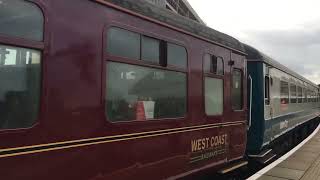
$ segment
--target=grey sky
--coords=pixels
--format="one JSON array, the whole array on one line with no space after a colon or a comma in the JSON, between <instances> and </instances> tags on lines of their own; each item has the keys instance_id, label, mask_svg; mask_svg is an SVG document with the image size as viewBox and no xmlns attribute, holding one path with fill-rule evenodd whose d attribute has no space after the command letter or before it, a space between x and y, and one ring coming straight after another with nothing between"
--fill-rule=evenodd
<instances>
[{"instance_id":1,"label":"grey sky","mask_svg":"<svg viewBox=\"0 0 320 180\"><path fill-rule=\"evenodd\" d=\"M316 83L320 85L320 11L318 10L320 6L320 1L316 0L270 0L266 1L248 0L234 1L236 0L189 0L189 2L208 26L219 31L226 33L234 37L243 42L253 46L272 57L281 63Z\"/></svg>"}]
</instances>

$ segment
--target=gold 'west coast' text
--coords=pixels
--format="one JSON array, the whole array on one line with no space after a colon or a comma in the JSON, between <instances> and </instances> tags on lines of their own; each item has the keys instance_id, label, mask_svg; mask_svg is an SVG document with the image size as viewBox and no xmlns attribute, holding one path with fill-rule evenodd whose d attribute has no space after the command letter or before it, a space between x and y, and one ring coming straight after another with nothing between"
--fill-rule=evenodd
<instances>
[{"instance_id":1,"label":"gold 'west coast' text","mask_svg":"<svg viewBox=\"0 0 320 180\"><path fill-rule=\"evenodd\" d=\"M210 137L205 138L197 139L191 141L191 151L194 152L195 152L207 149L214 147L215 147L227 144L227 134L223 134L225 135L221 135Z\"/></svg>"}]
</instances>

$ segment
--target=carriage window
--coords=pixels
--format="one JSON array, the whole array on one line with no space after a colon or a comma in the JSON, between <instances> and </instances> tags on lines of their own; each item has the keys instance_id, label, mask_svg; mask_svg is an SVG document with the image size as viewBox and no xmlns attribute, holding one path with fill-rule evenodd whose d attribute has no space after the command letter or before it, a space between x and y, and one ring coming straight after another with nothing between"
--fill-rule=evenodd
<instances>
[{"instance_id":1,"label":"carriage window","mask_svg":"<svg viewBox=\"0 0 320 180\"><path fill-rule=\"evenodd\" d=\"M221 79L206 77L205 78L205 111L207 115L222 115L223 111L223 80Z\"/></svg>"},{"instance_id":2,"label":"carriage window","mask_svg":"<svg viewBox=\"0 0 320 180\"><path fill-rule=\"evenodd\" d=\"M311 90L308 90L307 94L308 93L307 95L308 97L308 102L312 102L311 97Z\"/></svg>"},{"instance_id":3,"label":"carriage window","mask_svg":"<svg viewBox=\"0 0 320 180\"><path fill-rule=\"evenodd\" d=\"M182 68L186 68L187 66L187 52L185 48L181 46L170 43L167 43L167 64L170 65Z\"/></svg>"},{"instance_id":4,"label":"carriage window","mask_svg":"<svg viewBox=\"0 0 320 180\"><path fill-rule=\"evenodd\" d=\"M292 83L290 83L290 103L296 103L297 101L297 92L296 85Z\"/></svg>"},{"instance_id":5,"label":"carriage window","mask_svg":"<svg viewBox=\"0 0 320 180\"><path fill-rule=\"evenodd\" d=\"M0 129L14 129L31 127L35 123L39 110L40 86L40 79L41 81L40 71L41 55L40 51L29 49L10 46L2 45L0 44L0 117Z\"/></svg>"},{"instance_id":6,"label":"carriage window","mask_svg":"<svg viewBox=\"0 0 320 180\"><path fill-rule=\"evenodd\" d=\"M232 101L232 108L235 110L242 110L243 106L243 102L242 83L242 71L238 69L234 69L232 73L232 97L231 95Z\"/></svg>"},{"instance_id":7,"label":"carriage window","mask_svg":"<svg viewBox=\"0 0 320 180\"><path fill-rule=\"evenodd\" d=\"M314 102L315 95L313 91L312 94L312 102Z\"/></svg>"},{"instance_id":8,"label":"carriage window","mask_svg":"<svg viewBox=\"0 0 320 180\"><path fill-rule=\"evenodd\" d=\"M313 102L316 102L316 94L317 93L313 92Z\"/></svg>"},{"instance_id":9,"label":"carriage window","mask_svg":"<svg viewBox=\"0 0 320 180\"><path fill-rule=\"evenodd\" d=\"M210 73L218 75L223 75L224 73L224 66L223 59L221 57L217 57L213 55L207 54L205 54L204 59L204 72L206 73Z\"/></svg>"},{"instance_id":10,"label":"carriage window","mask_svg":"<svg viewBox=\"0 0 320 180\"><path fill-rule=\"evenodd\" d=\"M303 101L303 91L302 87L299 86L297 87L298 91L298 103L302 103Z\"/></svg>"},{"instance_id":11,"label":"carriage window","mask_svg":"<svg viewBox=\"0 0 320 180\"><path fill-rule=\"evenodd\" d=\"M107 51L112 55L140 60L140 34L118 28L110 28L108 33L107 42Z\"/></svg>"},{"instance_id":12,"label":"carriage window","mask_svg":"<svg viewBox=\"0 0 320 180\"><path fill-rule=\"evenodd\" d=\"M308 95L307 90L308 89L304 88L304 98L303 102L305 103L308 102Z\"/></svg>"},{"instance_id":13,"label":"carriage window","mask_svg":"<svg viewBox=\"0 0 320 180\"><path fill-rule=\"evenodd\" d=\"M146 36L142 36L141 49L141 59L147 61L153 62L155 63L159 63L160 59L160 41L156 39L147 37Z\"/></svg>"},{"instance_id":14,"label":"carriage window","mask_svg":"<svg viewBox=\"0 0 320 180\"><path fill-rule=\"evenodd\" d=\"M281 104L288 104L289 102L289 83L284 81L280 81L280 98Z\"/></svg>"},{"instance_id":15,"label":"carriage window","mask_svg":"<svg viewBox=\"0 0 320 180\"><path fill-rule=\"evenodd\" d=\"M270 105L270 81L269 83L270 79L269 76L265 76L265 91L264 89L265 93L265 105Z\"/></svg>"},{"instance_id":16,"label":"carriage window","mask_svg":"<svg viewBox=\"0 0 320 180\"><path fill-rule=\"evenodd\" d=\"M129 59L148 61L154 63L160 64L160 59L162 60L161 63L162 66L171 66L185 69L187 66L187 52L185 48L181 46L163 41L157 39L119 28L114 27L109 29L107 36L107 52L111 55L122 57L131 58Z\"/></svg>"},{"instance_id":17,"label":"carriage window","mask_svg":"<svg viewBox=\"0 0 320 180\"><path fill-rule=\"evenodd\" d=\"M43 41L43 26L44 22L42 13L40 9L34 4L26 1L0 0L0 34L7 36L11 36L16 37L32 40L39 41Z\"/></svg>"},{"instance_id":18,"label":"carriage window","mask_svg":"<svg viewBox=\"0 0 320 180\"><path fill-rule=\"evenodd\" d=\"M173 118L184 117L186 112L187 91L186 73L176 72L145 67L112 62L107 62L107 80L106 97L105 101L106 105L106 114L109 120L113 122L130 121L138 121L168 118Z\"/></svg>"},{"instance_id":19,"label":"carriage window","mask_svg":"<svg viewBox=\"0 0 320 180\"><path fill-rule=\"evenodd\" d=\"M224 73L224 66L223 59L220 57L218 57L217 60L217 72L216 70L217 75L223 75Z\"/></svg>"}]
</instances>

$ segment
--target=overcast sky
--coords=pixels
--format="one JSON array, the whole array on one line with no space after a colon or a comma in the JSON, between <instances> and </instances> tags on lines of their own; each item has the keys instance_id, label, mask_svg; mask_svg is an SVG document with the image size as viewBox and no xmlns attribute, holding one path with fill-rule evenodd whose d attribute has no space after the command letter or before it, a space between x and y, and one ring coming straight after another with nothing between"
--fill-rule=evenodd
<instances>
[{"instance_id":1,"label":"overcast sky","mask_svg":"<svg viewBox=\"0 0 320 180\"><path fill-rule=\"evenodd\" d=\"M197 13L208 26L214 29L230 35L245 43L253 46L270 56L284 65L297 72L315 83L320 84L320 0L270 0L266 1L252 0L188 0Z\"/></svg>"}]
</instances>

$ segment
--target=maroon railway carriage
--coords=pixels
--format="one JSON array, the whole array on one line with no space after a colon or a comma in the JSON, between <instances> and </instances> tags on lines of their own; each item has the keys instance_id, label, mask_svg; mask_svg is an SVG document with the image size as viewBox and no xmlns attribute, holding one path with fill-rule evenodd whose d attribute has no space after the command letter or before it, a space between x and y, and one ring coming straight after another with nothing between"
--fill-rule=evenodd
<instances>
[{"instance_id":1,"label":"maroon railway carriage","mask_svg":"<svg viewBox=\"0 0 320 180\"><path fill-rule=\"evenodd\" d=\"M114 1L112 5L109 1L69 0L35 0L31 1L15 0L0 0L0 165L1 179L90 179L94 180L107 179L147 179L180 178L206 170L217 171L241 159L244 155L246 142L246 76L245 57L240 43L233 38L205 27L169 12L138 1ZM129 10L120 6L128 6Z\"/></svg>"}]
</instances>

